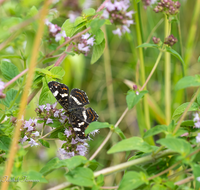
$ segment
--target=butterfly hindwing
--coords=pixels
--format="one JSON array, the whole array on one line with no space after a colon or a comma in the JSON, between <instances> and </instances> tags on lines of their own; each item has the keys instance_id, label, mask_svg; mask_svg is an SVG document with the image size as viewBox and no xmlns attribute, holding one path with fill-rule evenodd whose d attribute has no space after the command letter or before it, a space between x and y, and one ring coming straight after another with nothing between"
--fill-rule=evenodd
<instances>
[{"instance_id":1,"label":"butterfly hindwing","mask_svg":"<svg viewBox=\"0 0 200 190\"><path fill-rule=\"evenodd\" d=\"M73 114L69 114L69 119L72 126L74 130L79 138L84 139L88 138L88 134L86 137L85 134L85 130L88 126L90 124L86 122L81 119L80 119Z\"/></svg>"},{"instance_id":2,"label":"butterfly hindwing","mask_svg":"<svg viewBox=\"0 0 200 190\"><path fill-rule=\"evenodd\" d=\"M69 89L66 85L53 81L52 81L48 83L49 88L54 96L60 104L65 110L67 110L69 105Z\"/></svg>"},{"instance_id":3,"label":"butterfly hindwing","mask_svg":"<svg viewBox=\"0 0 200 190\"><path fill-rule=\"evenodd\" d=\"M70 94L69 103L69 107L72 108L78 107L82 107L90 103L89 102L89 101L87 96L85 92L79 89L75 88L76 89L72 89Z\"/></svg>"}]
</instances>

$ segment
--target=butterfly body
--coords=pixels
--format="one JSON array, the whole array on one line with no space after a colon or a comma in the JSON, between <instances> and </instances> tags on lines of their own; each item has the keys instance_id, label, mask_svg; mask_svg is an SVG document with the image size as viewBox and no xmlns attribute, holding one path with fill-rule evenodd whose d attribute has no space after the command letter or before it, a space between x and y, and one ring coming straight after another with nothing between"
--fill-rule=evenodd
<instances>
[{"instance_id":1,"label":"butterfly body","mask_svg":"<svg viewBox=\"0 0 200 190\"><path fill-rule=\"evenodd\" d=\"M89 104L89 101L87 96L85 92L79 89L75 88L71 90L71 93L69 93L69 88L64 84L54 81L52 81L48 83L49 88L54 96L60 104L65 110L67 112L65 113L69 115L69 120L74 130L79 138L84 139L88 137L89 136L85 136L85 130L91 122L95 121L99 118L98 117L97 113L91 108L84 108L85 105Z\"/></svg>"}]
</instances>

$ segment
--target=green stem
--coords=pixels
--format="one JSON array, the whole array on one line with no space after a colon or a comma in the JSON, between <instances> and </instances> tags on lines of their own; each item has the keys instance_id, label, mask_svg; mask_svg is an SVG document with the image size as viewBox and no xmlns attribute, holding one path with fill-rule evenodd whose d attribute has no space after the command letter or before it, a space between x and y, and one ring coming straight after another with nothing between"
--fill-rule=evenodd
<instances>
[{"instance_id":1,"label":"green stem","mask_svg":"<svg viewBox=\"0 0 200 190\"><path fill-rule=\"evenodd\" d=\"M196 3L194 7L195 9L193 12L192 10L193 14L192 20L191 22L191 26L187 28L189 28L189 32L187 36L188 36L186 48L184 61L185 61L185 71L187 72L190 60L193 55L193 53L192 53L196 37L196 33L199 20L200 14L200 0L196 0ZM187 73L186 74L187 76Z\"/></svg>"},{"instance_id":2,"label":"green stem","mask_svg":"<svg viewBox=\"0 0 200 190\"><path fill-rule=\"evenodd\" d=\"M139 8L138 4L136 0L133 0L133 2L134 8L136 12L135 17L137 38L138 42L138 45L141 45L143 43L142 40L142 30L140 26L142 26L139 12ZM141 48L138 49L139 53L140 66L141 78L141 83L144 84L145 82L145 71L144 60L143 49ZM150 122L149 108L147 100L147 96L144 96L144 110L145 120L146 128L148 131L151 127ZM150 138L148 139L151 144L154 144L153 138ZM146 87L143 89L146 90Z\"/></svg>"},{"instance_id":3,"label":"green stem","mask_svg":"<svg viewBox=\"0 0 200 190\"><path fill-rule=\"evenodd\" d=\"M165 109L166 121L167 125L169 125L171 120L171 62L170 57L171 59L170 53L166 52L165 53ZM167 37L170 33L170 25L166 14L165 17L165 37Z\"/></svg>"},{"instance_id":4,"label":"green stem","mask_svg":"<svg viewBox=\"0 0 200 190\"><path fill-rule=\"evenodd\" d=\"M167 150L160 153L160 154L154 157L151 155L150 155L140 158L130 161L114 166L107 168L101 170L94 173L94 177L97 177L102 174L105 175L107 175L113 173L117 171L120 171L125 169L131 166L135 165L142 164L155 161L155 159L160 159L158 158L164 157L168 155L176 154L176 152L169 150Z\"/></svg>"}]
</instances>

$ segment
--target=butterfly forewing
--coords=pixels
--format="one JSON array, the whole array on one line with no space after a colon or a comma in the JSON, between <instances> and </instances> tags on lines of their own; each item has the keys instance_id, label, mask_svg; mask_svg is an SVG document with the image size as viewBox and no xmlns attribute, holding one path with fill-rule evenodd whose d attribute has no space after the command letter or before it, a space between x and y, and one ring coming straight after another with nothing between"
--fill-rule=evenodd
<instances>
[{"instance_id":1,"label":"butterfly forewing","mask_svg":"<svg viewBox=\"0 0 200 190\"><path fill-rule=\"evenodd\" d=\"M48 83L49 88L54 96L60 104L65 110L68 110L69 100L69 89L66 85L53 81L52 81Z\"/></svg>"},{"instance_id":2,"label":"butterfly forewing","mask_svg":"<svg viewBox=\"0 0 200 190\"><path fill-rule=\"evenodd\" d=\"M70 94L69 103L69 107L72 108L78 107L82 107L90 103L89 102L89 101L87 96L85 92L79 89L75 89L77 88L73 89L72 89Z\"/></svg>"},{"instance_id":3,"label":"butterfly forewing","mask_svg":"<svg viewBox=\"0 0 200 190\"><path fill-rule=\"evenodd\" d=\"M97 113L91 108L88 108L85 110L86 114L86 118L87 116L86 121L89 123L96 121L97 121L98 117Z\"/></svg>"}]
</instances>

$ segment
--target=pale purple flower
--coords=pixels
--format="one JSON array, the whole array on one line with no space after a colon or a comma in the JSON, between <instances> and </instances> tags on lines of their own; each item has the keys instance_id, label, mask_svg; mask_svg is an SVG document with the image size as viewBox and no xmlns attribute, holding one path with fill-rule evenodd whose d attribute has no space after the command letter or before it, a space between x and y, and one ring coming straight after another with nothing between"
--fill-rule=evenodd
<instances>
[{"instance_id":1,"label":"pale purple flower","mask_svg":"<svg viewBox=\"0 0 200 190\"><path fill-rule=\"evenodd\" d=\"M200 128L200 121L197 121L195 124L194 122L195 128Z\"/></svg>"},{"instance_id":2,"label":"pale purple flower","mask_svg":"<svg viewBox=\"0 0 200 190\"><path fill-rule=\"evenodd\" d=\"M57 32L57 28L56 25L55 25L51 23L49 25L49 31L52 33L56 33Z\"/></svg>"},{"instance_id":3,"label":"pale purple flower","mask_svg":"<svg viewBox=\"0 0 200 190\"><path fill-rule=\"evenodd\" d=\"M136 13L134 11L130 11L125 14L125 15L131 19L132 18L132 14Z\"/></svg>"},{"instance_id":4,"label":"pale purple flower","mask_svg":"<svg viewBox=\"0 0 200 190\"><path fill-rule=\"evenodd\" d=\"M122 1L115 1L114 4L115 9L119 10L118 11L122 10L122 9L124 6L124 2Z\"/></svg>"},{"instance_id":5,"label":"pale purple flower","mask_svg":"<svg viewBox=\"0 0 200 190\"><path fill-rule=\"evenodd\" d=\"M89 134L92 134L93 136L97 133L99 133L99 130L98 129L93 131Z\"/></svg>"},{"instance_id":6,"label":"pale purple flower","mask_svg":"<svg viewBox=\"0 0 200 190\"><path fill-rule=\"evenodd\" d=\"M29 138L25 135L20 141L21 141L21 145L22 144Z\"/></svg>"},{"instance_id":7,"label":"pale purple flower","mask_svg":"<svg viewBox=\"0 0 200 190\"><path fill-rule=\"evenodd\" d=\"M84 8L82 9L87 9L92 7L95 1L91 0L85 0L82 6Z\"/></svg>"},{"instance_id":8,"label":"pale purple flower","mask_svg":"<svg viewBox=\"0 0 200 190\"><path fill-rule=\"evenodd\" d=\"M69 137L71 134L72 136L72 134L71 130L65 129L65 131L64 132L67 137Z\"/></svg>"},{"instance_id":9,"label":"pale purple flower","mask_svg":"<svg viewBox=\"0 0 200 190\"><path fill-rule=\"evenodd\" d=\"M198 133L198 135L196 137L196 142L199 143L200 141L200 133Z\"/></svg>"},{"instance_id":10,"label":"pale purple flower","mask_svg":"<svg viewBox=\"0 0 200 190\"><path fill-rule=\"evenodd\" d=\"M25 128L29 128L31 126L32 122L33 121L28 120L30 121L25 121L24 129Z\"/></svg>"},{"instance_id":11,"label":"pale purple flower","mask_svg":"<svg viewBox=\"0 0 200 190\"><path fill-rule=\"evenodd\" d=\"M71 143L72 144L76 144L77 143L75 139L73 137Z\"/></svg>"},{"instance_id":12,"label":"pale purple flower","mask_svg":"<svg viewBox=\"0 0 200 190\"><path fill-rule=\"evenodd\" d=\"M27 132L32 131L34 128L32 126L28 126L28 128Z\"/></svg>"},{"instance_id":13,"label":"pale purple flower","mask_svg":"<svg viewBox=\"0 0 200 190\"><path fill-rule=\"evenodd\" d=\"M45 19L45 23L48 27L49 25L50 24L52 23L47 19Z\"/></svg>"},{"instance_id":14,"label":"pale purple flower","mask_svg":"<svg viewBox=\"0 0 200 190\"><path fill-rule=\"evenodd\" d=\"M136 95L139 95L139 91L136 91Z\"/></svg>"},{"instance_id":15,"label":"pale purple flower","mask_svg":"<svg viewBox=\"0 0 200 190\"><path fill-rule=\"evenodd\" d=\"M65 37L63 38L67 37L66 34L67 33L63 30L61 33L62 37Z\"/></svg>"},{"instance_id":16,"label":"pale purple flower","mask_svg":"<svg viewBox=\"0 0 200 190\"><path fill-rule=\"evenodd\" d=\"M130 25L134 23L133 20L126 20L126 23L129 28L130 26Z\"/></svg>"},{"instance_id":17,"label":"pale purple flower","mask_svg":"<svg viewBox=\"0 0 200 190\"><path fill-rule=\"evenodd\" d=\"M68 117L65 115L61 115L61 119L58 120L62 123L66 122L65 121Z\"/></svg>"},{"instance_id":18,"label":"pale purple flower","mask_svg":"<svg viewBox=\"0 0 200 190\"><path fill-rule=\"evenodd\" d=\"M53 120L50 118L48 118L46 122L46 124L53 123Z\"/></svg>"},{"instance_id":19,"label":"pale purple flower","mask_svg":"<svg viewBox=\"0 0 200 190\"><path fill-rule=\"evenodd\" d=\"M85 44L83 43L78 44L78 48L80 51L88 52L90 47L89 46L85 46ZM85 46L85 47L84 46Z\"/></svg>"},{"instance_id":20,"label":"pale purple flower","mask_svg":"<svg viewBox=\"0 0 200 190\"><path fill-rule=\"evenodd\" d=\"M39 136L39 132L37 131L35 133L31 133L36 137Z\"/></svg>"},{"instance_id":21,"label":"pale purple flower","mask_svg":"<svg viewBox=\"0 0 200 190\"><path fill-rule=\"evenodd\" d=\"M1 78L0 81L0 91L2 91L5 87L4 88L5 84L5 83L1 81Z\"/></svg>"},{"instance_id":22,"label":"pale purple flower","mask_svg":"<svg viewBox=\"0 0 200 190\"><path fill-rule=\"evenodd\" d=\"M115 34L117 34L120 38L122 34L120 29L118 27L117 29L112 31L114 35Z\"/></svg>"},{"instance_id":23,"label":"pale purple flower","mask_svg":"<svg viewBox=\"0 0 200 190\"><path fill-rule=\"evenodd\" d=\"M73 152L68 152L63 148L59 148L58 153L60 154L61 158L68 159L74 156L76 154Z\"/></svg>"},{"instance_id":24,"label":"pale purple flower","mask_svg":"<svg viewBox=\"0 0 200 190\"><path fill-rule=\"evenodd\" d=\"M87 44L93 46L94 44L94 40L96 40L92 37L87 40Z\"/></svg>"},{"instance_id":25,"label":"pale purple flower","mask_svg":"<svg viewBox=\"0 0 200 190\"><path fill-rule=\"evenodd\" d=\"M79 15L79 13L77 12L70 11L68 15L69 18L71 23L73 23Z\"/></svg>"},{"instance_id":26,"label":"pale purple flower","mask_svg":"<svg viewBox=\"0 0 200 190\"><path fill-rule=\"evenodd\" d=\"M194 120L193 118L194 123L195 121L199 121L200 120L199 115L197 112L194 114Z\"/></svg>"},{"instance_id":27,"label":"pale purple flower","mask_svg":"<svg viewBox=\"0 0 200 190\"><path fill-rule=\"evenodd\" d=\"M76 151L79 151L79 154L83 156L87 153L87 149L86 145L77 145Z\"/></svg>"},{"instance_id":28,"label":"pale purple flower","mask_svg":"<svg viewBox=\"0 0 200 190\"><path fill-rule=\"evenodd\" d=\"M55 41L57 42L61 40L62 35L63 34L59 33L55 35Z\"/></svg>"},{"instance_id":29,"label":"pale purple flower","mask_svg":"<svg viewBox=\"0 0 200 190\"><path fill-rule=\"evenodd\" d=\"M34 139L30 138L30 140L28 144L32 145L31 146L31 147L39 145L40 144L36 143L36 141Z\"/></svg>"},{"instance_id":30,"label":"pale purple flower","mask_svg":"<svg viewBox=\"0 0 200 190\"><path fill-rule=\"evenodd\" d=\"M46 104L46 110L49 111L51 110L51 105L50 104Z\"/></svg>"},{"instance_id":31,"label":"pale purple flower","mask_svg":"<svg viewBox=\"0 0 200 190\"><path fill-rule=\"evenodd\" d=\"M88 39L89 38L91 34L87 33L84 34L80 37L83 39Z\"/></svg>"},{"instance_id":32,"label":"pale purple flower","mask_svg":"<svg viewBox=\"0 0 200 190\"><path fill-rule=\"evenodd\" d=\"M37 124L37 119L35 119L33 120L32 121L36 126Z\"/></svg>"},{"instance_id":33,"label":"pale purple flower","mask_svg":"<svg viewBox=\"0 0 200 190\"><path fill-rule=\"evenodd\" d=\"M122 31L123 33L127 32L130 33L130 29L125 25L122 26Z\"/></svg>"},{"instance_id":34,"label":"pale purple flower","mask_svg":"<svg viewBox=\"0 0 200 190\"><path fill-rule=\"evenodd\" d=\"M45 105L41 105L40 107L39 105L40 111L41 109L42 113L45 107Z\"/></svg>"},{"instance_id":35,"label":"pale purple flower","mask_svg":"<svg viewBox=\"0 0 200 190\"><path fill-rule=\"evenodd\" d=\"M52 105L53 110L56 106L57 104L57 101L53 104Z\"/></svg>"},{"instance_id":36,"label":"pale purple flower","mask_svg":"<svg viewBox=\"0 0 200 190\"><path fill-rule=\"evenodd\" d=\"M56 112L55 110L54 117L59 117L59 115L60 111L58 109Z\"/></svg>"},{"instance_id":37,"label":"pale purple flower","mask_svg":"<svg viewBox=\"0 0 200 190\"><path fill-rule=\"evenodd\" d=\"M109 2L106 3L105 6L109 11L111 11L115 10L115 8L114 4L109 1Z\"/></svg>"},{"instance_id":38,"label":"pale purple flower","mask_svg":"<svg viewBox=\"0 0 200 190\"><path fill-rule=\"evenodd\" d=\"M109 12L106 10L105 9L102 15L103 18L108 19L109 17Z\"/></svg>"}]
</instances>

